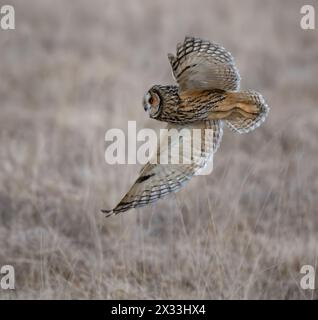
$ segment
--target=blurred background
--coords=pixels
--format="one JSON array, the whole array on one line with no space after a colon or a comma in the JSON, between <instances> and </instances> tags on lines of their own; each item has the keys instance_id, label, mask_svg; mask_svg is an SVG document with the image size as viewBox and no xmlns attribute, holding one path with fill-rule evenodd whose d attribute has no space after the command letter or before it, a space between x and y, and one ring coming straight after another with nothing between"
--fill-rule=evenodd
<instances>
[{"instance_id":1,"label":"blurred background","mask_svg":"<svg viewBox=\"0 0 318 320\"><path fill-rule=\"evenodd\" d=\"M317 291L300 289L300 266L307 264L316 266L318 245L318 178L317 155L318 140L317 85L318 63L317 30L301 30L300 25L302 1L220 0L187 1L97 0L91 1L1 0L0 5L11 4L15 9L16 30L0 32L0 265L13 264L16 274L16 291L0 291L0 298L41 299L97 298L156 299L317 299ZM263 93L271 108L269 118L260 128L247 135L237 135L226 129L220 149L214 158L214 170L211 175L195 178L180 192L150 206L107 219L100 213L100 208L111 208L117 203L137 177L140 165L107 165L104 159L106 129L120 128L127 132L127 120L137 120L137 128L163 128L164 124L148 118L141 105L143 94L154 84L173 84L167 53L174 53L177 42L183 41L185 35L193 35L219 43L233 54L242 77L241 89L253 89Z\"/></svg>"}]
</instances>

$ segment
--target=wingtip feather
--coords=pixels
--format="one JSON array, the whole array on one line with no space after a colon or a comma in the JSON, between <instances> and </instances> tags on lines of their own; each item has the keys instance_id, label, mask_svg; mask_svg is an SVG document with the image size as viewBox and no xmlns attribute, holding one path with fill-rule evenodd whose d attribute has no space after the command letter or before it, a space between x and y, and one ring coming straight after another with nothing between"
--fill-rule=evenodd
<instances>
[{"instance_id":1,"label":"wingtip feather","mask_svg":"<svg viewBox=\"0 0 318 320\"><path fill-rule=\"evenodd\" d=\"M101 212L107 215L105 215L106 218L112 216L114 214L114 210L112 208L111 210L101 209Z\"/></svg>"}]
</instances>

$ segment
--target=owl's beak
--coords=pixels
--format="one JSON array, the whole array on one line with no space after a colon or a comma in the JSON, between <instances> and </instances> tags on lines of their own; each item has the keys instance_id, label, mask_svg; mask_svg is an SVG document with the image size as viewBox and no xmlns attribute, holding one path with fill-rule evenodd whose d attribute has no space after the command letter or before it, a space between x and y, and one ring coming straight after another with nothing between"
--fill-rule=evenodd
<instances>
[{"instance_id":1,"label":"owl's beak","mask_svg":"<svg viewBox=\"0 0 318 320\"><path fill-rule=\"evenodd\" d=\"M148 101L150 97L150 96L149 92L147 92L144 97L143 100L143 106L145 111L147 112L149 110L150 106L148 102Z\"/></svg>"}]
</instances>

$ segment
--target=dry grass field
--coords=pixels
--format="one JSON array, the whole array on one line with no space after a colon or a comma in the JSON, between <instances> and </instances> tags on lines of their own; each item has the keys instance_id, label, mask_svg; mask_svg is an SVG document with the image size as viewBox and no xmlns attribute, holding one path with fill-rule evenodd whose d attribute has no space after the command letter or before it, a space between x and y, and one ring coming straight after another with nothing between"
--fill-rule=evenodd
<instances>
[{"instance_id":1,"label":"dry grass field","mask_svg":"<svg viewBox=\"0 0 318 320\"><path fill-rule=\"evenodd\" d=\"M300 266L307 264L316 265L318 249L318 84L318 31L305 31L300 28L300 11L303 1L269 0L141 1L96 0L92 1L1 0L0 4L13 4L16 12L16 30L0 32L0 265L13 264L16 274L16 291L0 291L0 299L69 299L73 298L120 299L316 299L317 292L300 289ZM186 35L194 35L220 43L234 55L242 76L242 89L250 88L262 92L271 107L269 118L262 127L247 135L237 135L226 129L221 146L214 159L214 170L212 175L197 177L177 194L150 206L107 219L100 212L100 208L112 208L123 195L137 176L141 165L108 165L104 159L106 130L113 128L127 129L127 120L137 120L137 128L163 128L164 124L149 119L141 104L143 94L152 85L173 83L167 56Z\"/></svg>"}]
</instances>

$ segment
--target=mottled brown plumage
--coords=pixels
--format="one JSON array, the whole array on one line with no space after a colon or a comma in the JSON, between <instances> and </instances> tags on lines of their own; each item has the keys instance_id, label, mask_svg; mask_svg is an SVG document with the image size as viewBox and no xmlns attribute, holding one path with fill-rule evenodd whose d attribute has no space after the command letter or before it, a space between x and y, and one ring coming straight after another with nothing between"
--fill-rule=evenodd
<instances>
[{"instance_id":1,"label":"mottled brown plumage","mask_svg":"<svg viewBox=\"0 0 318 320\"><path fill-rule=\"evenodd\" d=\"M171 192L176 192L188 181L208 164L219 145L223 134L223 121L232 130L239 133L246 133L255 129L264 121L268 114L269 108L261 94L251 90L247 91L240 91L240 75L235 65L232 55L219 45L193 37L186 37L183 43L178 44L176 57L168 53L173 75L179 86L169 85L155 85L145 94L143 104L145 111L149 112L151 118L168 123L169 132L175 130L168 144L158 146L156 157L163 155L169 150L173 153L181 155L179 143L180 139L180 133L185 127L192 132L187 138L183 138L181 145L187 149L187 142L193 145L195 141L194 129L201 129L201 143L193 149L188 163L173 164L169 163L165 164L161 163L155 164L151 162L145 165L135 183L118 205L112 210L103 210L110 215L125 211L131 208L140 207L156 201Z\"/></svg>"}]
</instances>

